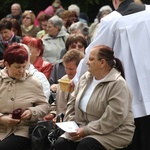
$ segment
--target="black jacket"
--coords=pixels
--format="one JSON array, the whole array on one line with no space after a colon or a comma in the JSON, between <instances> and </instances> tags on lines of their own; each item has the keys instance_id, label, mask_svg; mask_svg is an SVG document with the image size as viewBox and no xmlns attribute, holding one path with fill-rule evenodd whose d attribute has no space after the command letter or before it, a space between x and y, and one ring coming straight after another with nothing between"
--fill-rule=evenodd
<instances>
[{"instance_id":1,"label":"black jacket","mask_svg":"<svg viewBox=\"0 0 150 150\"><path fill-rule=\"evenodd\" d=\"M2 41L1 36L0 39L0 59L1 61L3 59L3 55L4 51L7 47L7 45L5 45ZM10 45L14 42L20 43L21 41L21 37L17 36L14 36L11 41L10 41L8 45Z\"/></svg>"}]
</instances>

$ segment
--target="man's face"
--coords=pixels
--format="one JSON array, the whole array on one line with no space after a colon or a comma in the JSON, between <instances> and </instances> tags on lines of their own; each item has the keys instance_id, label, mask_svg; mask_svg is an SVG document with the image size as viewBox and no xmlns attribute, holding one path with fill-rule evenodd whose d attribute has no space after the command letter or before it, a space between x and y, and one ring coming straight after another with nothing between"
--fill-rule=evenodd
<instances>
[{"instance_id":1,"label":"man's face","mask_svg":"<svg viewBox=\"0 0 150 150\"><path fill-rule=\"evenodd\" d=\"M65 62L64 65L66 73L67 74L69 79L73 79L76 73L77 65L76 67L75 61L70 61L72 62Z\"/></svg>"},{"instance_id":2,"label":"man's face","mask_svg":"<svg viewBox=\"0 0 150 150\"><path fill-rule=\"evenodd\" d=\"M10 39L12 35L12 31L8 29L4 29L0 31L0 33L2 37L3 40L6 41L10 40Z\"/></svg>"},{"instance_id":3,"label":"man's face","mask_svg":"<svg viewBox=\"0 0 150 150\"><path fill-rule=\"evenodd\" d=\"M15 4L13 6L12 4L11 11L12 15L15 16L19 15L21 11L21 9L19 5Z\"/></svg>"}]
</instances>

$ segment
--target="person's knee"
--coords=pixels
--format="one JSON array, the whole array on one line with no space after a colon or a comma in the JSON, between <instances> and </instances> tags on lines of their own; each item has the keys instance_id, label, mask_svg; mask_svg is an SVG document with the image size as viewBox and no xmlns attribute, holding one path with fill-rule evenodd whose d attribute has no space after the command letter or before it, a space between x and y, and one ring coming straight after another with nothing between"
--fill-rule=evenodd
<instances>
[{"instance_id":1,"label":"person's knee","mask_svg":"<svg viewBox=\"0 0 150 150\"><path fill-rule=\"evenodd\" d=\"M63 147L64 145L64 140L66 139L64 139L60 137L59 137L55 143L54 148L57 149L60 147Z\"/></svg>"},{"instance_id":2,"label":"person's knee","mask_svg":"<svg viewBox=\"0 0 150 150\"><path fill-rule=\"evenodd\" d=\"M98 141L93 138L89 137L87 138L85 138L80 141L78 145L76 150L94 150L92 149L97 150L106 150Z\"/></svg>"},{"instance_id":3,"label":"person's knee","mask_svg":"<svg viewBox=\"0 0 150 150\"><path fill-rule=\"evenodd\" d=\"M7 145L5 143L1 142L0 143L0 150L9 150L9 148L7 148Z\"/></svg>"}]
</instances>

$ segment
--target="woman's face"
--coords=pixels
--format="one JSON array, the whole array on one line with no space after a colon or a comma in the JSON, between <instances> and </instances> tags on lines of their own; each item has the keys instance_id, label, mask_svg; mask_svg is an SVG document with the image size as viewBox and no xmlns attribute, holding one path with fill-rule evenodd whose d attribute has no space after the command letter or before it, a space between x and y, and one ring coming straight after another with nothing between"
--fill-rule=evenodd
<instances>
[{"instance_id":1,"label":"woman's face","mask_svg":"<svg viewBox=\"0 0 150 150\"><path fill-rule=\"evenodd\" d=\"M30 63L33 64L37 59L37 58L40 54L40 50L39 49L34 47L35 46L28 45L28 46L30 49L31 54L30 57Z\"/></svg>"},{"instance_id":2,"label":"woman's face","mask_svg":"<svg viewBox=\"0 0 150 150\"><path fill-rule=\"evenodd\" d=\"M70 61L72 62L66 62L64 63L65 71L68 76L69 79L73 79L76 73L76 71L77 67L75 61Z\"/></svg>"},{"instance_id":3,"label":"woman's face","mask_svg":"<svg viewBox=\"0 0 150 150\"><path fill-rule=\"evenodd\" d=\"M85 53L85 49L84 45L80 42L76 42L78 43L73 43L70 45L68 50L75 49L76 49L84 53Z\"/></svg>"},{"instance_id":4,"label":"woman's face","mask_svg":"<svg viewBox=\"0 0 150 150\"><path fill-rule=\"evenodd\" d=\"M9 76L10 77L16 79L20 79L24 76L27 65L28 62L26 60L25 63L22 64L14 63L9 66L9 65L6 61L5 64L6 67L8 72L7 72Z\"/></svg>"},{"instance_id":5,"label":"woman's face","mask_svg":"<svg viewBox=\"0 0 150 150\"><path fill-rule=\"evenodd\" d=\"M48 22L47 25L47 33L52 37L58 36L57 35L59 31L58 28L54 26L51 22Z\"/></svg>"},{"instance_id":6,"label":"woman's face","mask_svg":"<svg viewBox=\"0 0 150 150\"><path fill-rule=\"evenodd\" d=\"M87 63L88 67L88 71L94 76L96 76L100 74L101 74L101 61L97 59L97 55L98 51L97 49L92 49L90 53L88 62Z\"/></svg>"},{"instance_id":7,"label":"woman's face","mask_svg":"<svg viewBox=\"0 0 150 150\"><path fill-rule=\"evenodd\" d=\"M10 40L10 39L12 36L12 31L8 29L4 29L0 31L0 33L2 37L3 40L6 41Z\"/></svg>"},{"instance_id":8,"label":"woman's face","mask_svg":"<svg viewBox=\"0 0 150 150\"><path fill-rule=\"evenodd\" d=\"M32 25L31 16L29 13L28 15L24 16L22 20L22 24L26 27L30 27L28 26Z\"/></svg>"}]
</instances>

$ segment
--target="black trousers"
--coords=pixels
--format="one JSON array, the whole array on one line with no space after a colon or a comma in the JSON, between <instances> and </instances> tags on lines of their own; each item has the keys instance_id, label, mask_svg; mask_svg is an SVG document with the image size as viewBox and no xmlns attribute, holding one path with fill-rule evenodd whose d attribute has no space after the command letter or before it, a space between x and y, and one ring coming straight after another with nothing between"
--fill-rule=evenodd
<instances>
[{"instance_id":1,"label":"black trousers","mask_svg":"<svg viewBox=\"0 0 150 150\"><path fill-rule=\"evenodd\" d=\"M61 137L59 137L55 144L54 149L57 150L106 150L98 141L94 139L89 137L89 138L82 139L80 142L74 142L70 140L65 139Z\"/></svg>"},{"instance_id":2,"label":"black trousers","mask_svg":"<svg viewBox=\"0 0 150 150\"><path fill-rule=\"evenodd\" d=\"M14 135L13 133L12 135L8 136L8 137L1 141L0 142L0 150L27 150L30 146L30 139L23 137Z\"/></svg>"},{"instance_id":3,"label":"black trousers","mask_svg":"<svg viewBox=\"0 0 150 150\"><path fill-rule=\"evenodd\" d=\"M124 150L150 150L150 115L147 116L138 118L135 118L135 125L136 127L132 143Z\"/></svg>"}]
</instances>

